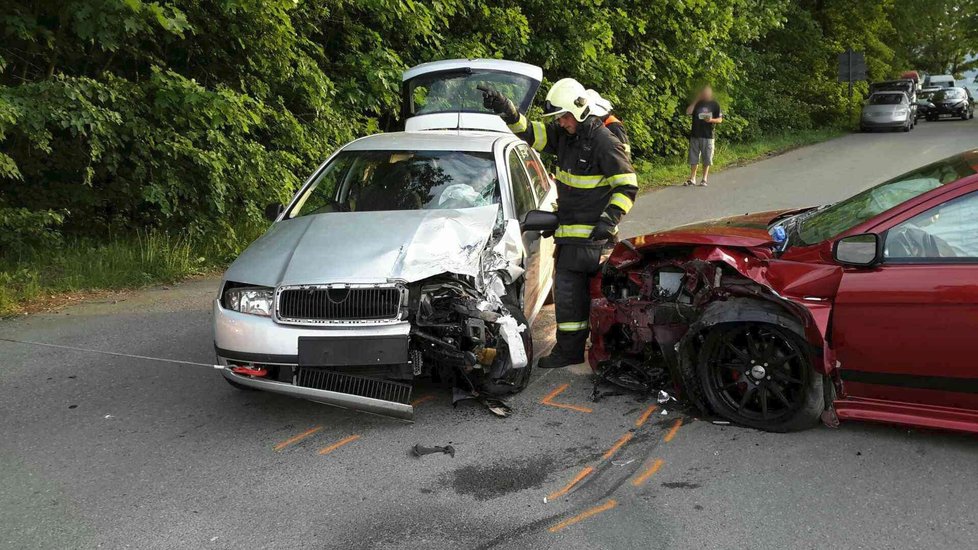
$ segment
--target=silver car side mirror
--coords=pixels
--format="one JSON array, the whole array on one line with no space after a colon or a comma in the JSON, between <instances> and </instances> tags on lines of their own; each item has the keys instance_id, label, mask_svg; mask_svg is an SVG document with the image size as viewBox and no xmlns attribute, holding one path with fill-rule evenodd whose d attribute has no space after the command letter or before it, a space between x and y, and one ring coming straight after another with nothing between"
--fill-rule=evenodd
<instances>
[{"instance_id":1,"label":"silver car side mirror","mask_svg":"<svg viewBox=\"0 0 978 550\"><path fill-rule=\"evenodd\" d=\"M520 224L521 232L534 231L556 231L559 225L557 213L540 210L531 210L526 213Z\"/></svg>"}]
</instances>

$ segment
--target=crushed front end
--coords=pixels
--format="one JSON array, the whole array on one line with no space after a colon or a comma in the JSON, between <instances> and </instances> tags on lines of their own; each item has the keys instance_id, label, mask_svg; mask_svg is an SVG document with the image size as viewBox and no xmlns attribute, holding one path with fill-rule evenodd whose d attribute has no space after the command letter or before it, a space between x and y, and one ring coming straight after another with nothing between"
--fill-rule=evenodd
<instances>
[{"instance_id":1,"label":"crushed front end","mask_svg":"<svg viewBox=\"0 0 978 550\"><path fill-rule=\"evenodd\" d=\"M523 269L518 265L522 252L517 224L502 225L483 237L482 241L459 257L458 273L442 273L410 281L399 280L382 283L283 285L276 287L270 313L265 317L233 311L224 298L215 301L215 342L224 377L235 386L274 392L332 405L405 419L413 419L412 395L414 379L427 376L452 387L454 400L473 398L483 402L496 414L509 414L502 397L523 389L529 378L532 341L520 303ZM408 279L421 272L420 266L405 271Z\"/></svg>"}]
</instances>

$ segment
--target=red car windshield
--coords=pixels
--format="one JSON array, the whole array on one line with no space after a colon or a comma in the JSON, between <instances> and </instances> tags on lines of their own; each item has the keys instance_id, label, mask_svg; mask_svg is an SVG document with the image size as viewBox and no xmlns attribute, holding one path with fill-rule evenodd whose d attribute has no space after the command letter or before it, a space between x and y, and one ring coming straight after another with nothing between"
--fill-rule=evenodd
<instances>
[{"instance_id":1,"label":"red car windshield","mask_svg":"<svg viewBox=\"0 0 978 550\"><path fill-rule=\"evenodd\" d=\"M902 203L945 184L953 182L976 173L978 165L978 154L963 154L940 161L890 180L821 210L803 221L798 229L798 237L802 244L811 245L830 239Z\"/></svg>"}]
</instances>

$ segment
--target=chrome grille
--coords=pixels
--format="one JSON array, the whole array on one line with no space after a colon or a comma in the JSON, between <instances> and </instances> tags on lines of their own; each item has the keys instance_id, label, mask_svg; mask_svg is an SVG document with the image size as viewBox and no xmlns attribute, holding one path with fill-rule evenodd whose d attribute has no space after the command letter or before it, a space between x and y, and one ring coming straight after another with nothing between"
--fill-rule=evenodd
<instances>
[{"instance_id":1,"label":"chrome grille","mask_svg":"<svg viewBox=\"0 0 978 550\"><path fill-rule=\"evenodd\" d=\"M277 315L279 319L288 322L308 322L312 323L382 321L397 319L399 313L403 291L399 287L385 286L323 285L325 286L292 287L280 289L277 299Z\"/></svg>"},{"instance_id":2,"label":"chrome grille","mask_svg":"<svg viewBox=\"0 0 978 550\"><path fill-rule=\"evenodd\" d=\"M298 371L297 382L299 386L348 394L404 404L409 404L411 399L412 385L384 380L351 375L323 369L309 368L300 368Z\"/></svg>"}]
</instances>

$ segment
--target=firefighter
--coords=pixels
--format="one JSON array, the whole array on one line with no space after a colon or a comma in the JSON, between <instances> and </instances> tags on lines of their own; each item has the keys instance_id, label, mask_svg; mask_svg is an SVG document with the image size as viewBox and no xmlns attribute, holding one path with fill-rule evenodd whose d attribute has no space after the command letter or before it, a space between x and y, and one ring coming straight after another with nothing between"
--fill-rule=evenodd
<instances>
[{"instance_id":1,"label":"firefighter","mask_svg":"<svg viewBox=\"0 0 978 550\"><path fill-rule=\"evenodd\" d=\"M603 123L622 144L625 151L630 157L630 144L625 127L621 121L612 113L613 109L612 103L608 100L604 98L596 91L592 89L586 89L587 95L592 107L592 112L601 119Z\"/></svg>"},{"instance_id":2,"label":"firefighter","mask_svg":"<svg viewBox=\"0 0 978 550\"><path fill-rule=\"evenodd\" d=\"M546 123L529 121L507 97L487 86L481 86L485 107L499 114L512 131L536 150L556 155L557 214L560 223L554 235L557 247L555 285L557 336L555 349L538 363L541 368L558 368L583 362L585 346L588 335L590 301L588 280L598 272L601 249L616 232L619 221L631 209L637 193L637 179L623 145L592 111L593 106L584 87L574 79L566 78L555 83L547 95L544 115L554 119Z\"/></svg>"}]
</instances>

